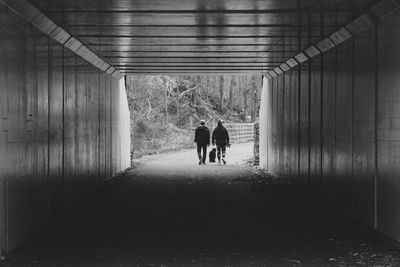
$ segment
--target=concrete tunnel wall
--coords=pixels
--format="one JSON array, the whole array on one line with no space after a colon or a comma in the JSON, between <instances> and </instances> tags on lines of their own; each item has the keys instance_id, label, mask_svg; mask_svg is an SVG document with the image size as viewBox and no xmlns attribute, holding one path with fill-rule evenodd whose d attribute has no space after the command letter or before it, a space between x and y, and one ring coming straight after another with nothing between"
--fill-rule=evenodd
<instances>
[{"instance_id":1,"label":"concrete tunnel wall","mask_svg":"<svg viewBox=\"0 0 400 267\"><path fill-rule=\"evenodd\" d=\"M261 103L261 130L260 165L278 176L297 177L300 186L308 192L318 192L318 196L328 196L345 211L351 214L360 221L374 228L395 240L400 241L400 79L400 13L395 13L377 24L362 35L348 40L339 46L311 59L276 77L264 80Z\"/></svg>"},{"instance_id":2,"label":"concrete tunnel wall","mask_svg":"<svg viewBox=\"0 0 400 267\"><path fill-rule=\"evenodd\" d=\"M130 144L129 113L124 83L101 71L41 33L12 12L3 8L0 11L0 172L0 249L4 252L16 246L60 215L63 210L82 197L92 188L130 165Z\"/></svg>"}]
</instances>

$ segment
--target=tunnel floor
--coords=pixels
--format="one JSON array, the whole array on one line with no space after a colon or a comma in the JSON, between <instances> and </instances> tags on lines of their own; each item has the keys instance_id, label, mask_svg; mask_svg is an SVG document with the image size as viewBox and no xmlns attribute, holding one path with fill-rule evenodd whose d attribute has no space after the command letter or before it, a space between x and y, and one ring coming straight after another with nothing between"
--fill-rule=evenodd
<instances>
[{"instance_id":1,"label":"tunnel floor","mask_svg":"<svg viewBox=\"0 0 400 267\"><path fill-rule=\"evenodd\" d=\"M126 172L111 180L90 194L80 205L61 220L11 252L5 265L14 266L241 266L400 266L400 253L380 240L373 232L350 220L337 216L326 216L329 212L318 210L298 192L295 180L273 178L242 162L252 155L252 143L235 145L228 152L228 165L210 164L203 166L197 165L195 151L191 150L147 157Z\"/></svg>"}]
</instances>

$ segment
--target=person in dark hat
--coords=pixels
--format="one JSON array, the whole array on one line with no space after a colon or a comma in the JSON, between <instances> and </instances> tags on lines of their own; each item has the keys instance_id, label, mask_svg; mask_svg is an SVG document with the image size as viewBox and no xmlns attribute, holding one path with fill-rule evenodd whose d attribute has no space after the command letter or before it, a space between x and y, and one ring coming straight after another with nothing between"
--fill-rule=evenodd
<instances>
[{"instance_id":1,"label":"person in dark hat","mask_svg":"<svg viewBox=\"0 0 400 267\"><path fill-rule=\"evenodd\" d=\"M195 134L195 138L194 142L198 143L197 144L197 152L199 160L199 165L204 164L205 164L207 153L207 148L210 144L210 133L208 127L205 126L205 121L201 119L200 126L196 128ZM201 151L202 152L204 153L202 155Z\"/></svg>"},{"instance_id":2,"label":"person in dark hat","mask_svg":"<svg viewBox=\"0 0 400 267\"><path fill-rule=\"evenodd\" d=\"M226 163L225 157L226 155L226 146L230 146L229 141L229 135L227 130L223 125L222 120L218 121L218 126L214 129L212 137L212 144L217 146L217 156L219 164L221 161L221 151L222 153L222 160L225 165Z\"/></svg>"}]
</instances>

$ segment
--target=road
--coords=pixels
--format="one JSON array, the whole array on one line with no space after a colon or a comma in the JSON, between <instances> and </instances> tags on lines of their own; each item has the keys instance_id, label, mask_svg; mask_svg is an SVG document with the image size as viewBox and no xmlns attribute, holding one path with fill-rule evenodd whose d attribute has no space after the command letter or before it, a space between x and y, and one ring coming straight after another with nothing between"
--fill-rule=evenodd
<instances>
[{"instance_id":1,"label":"road","mask_svg":"<svg viewBox=\"0 0 400 267\"><path fill-rule=\"evenodd\" d=\"M227 152L228 165L216 164L198 165L195 149L145 157L137 162L134 167L111 180L91 194L58 223L53 225L19 248L12 252L8 261L7 266L202 266L400 266L400 253L378 240L374 233L349 219L324 216L330 212L317 212L297 189L295 180L274 178L254 168L242 164L252 157L252 143L234 145Z\"/></svg>"}]
</instances>

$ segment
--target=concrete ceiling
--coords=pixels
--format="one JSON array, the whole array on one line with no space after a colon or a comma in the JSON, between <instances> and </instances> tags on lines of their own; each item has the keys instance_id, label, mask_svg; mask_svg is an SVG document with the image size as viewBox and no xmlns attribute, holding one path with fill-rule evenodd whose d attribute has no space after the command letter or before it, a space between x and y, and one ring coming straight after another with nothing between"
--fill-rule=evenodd
<instances>
[{"instance_id":1,"label":"concrete ceiling","mask_svg":"<svg viewBox=\"0 0 400 267\"><path fill-rule=\"evenodd\" d=\"M210 73L268 72L306 48L322 39L367 11L376 1L370 0L200 0L31 0L29 1L56 23L78 39L107 62L123 73Z\"/></svg>"}]
</instances>

